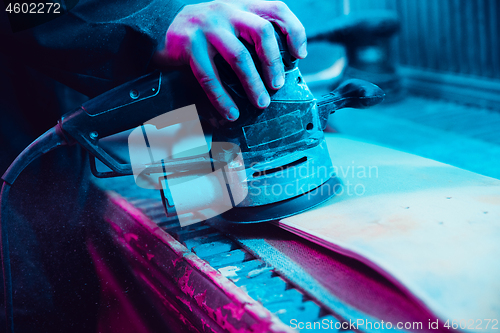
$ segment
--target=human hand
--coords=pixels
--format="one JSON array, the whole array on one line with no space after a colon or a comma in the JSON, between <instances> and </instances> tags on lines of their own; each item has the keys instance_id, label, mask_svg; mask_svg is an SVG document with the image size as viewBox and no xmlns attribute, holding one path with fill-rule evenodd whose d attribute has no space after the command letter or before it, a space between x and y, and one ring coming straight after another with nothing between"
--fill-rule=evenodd
<instances>
[{"instance_id":1,"label":"human hand","mask_svg":"<svg viewBox=\"0 0 500 333\"><path fill-rule=\"evenodd\" d=\"M305 30L301 23L285 4L279 1L239 0L217 0L210 2L185 6L177 15L167 30L164 49L156 53L154 58L157 64L163 66L189 65L199 83L218 112L232 122L240 116L236 105L223 87L213 60L214 56L218 53L226 60L237 75L251 103L257 108L264 109L270 104L270 97L265 87L276 90L284 85L284 68L276 39L272 22L276 23L287 38L287 44L292 55L297 58L305 58L307 54L307 46ZM242 38L254 46L262 66L263 78L261 78L249 53L238 37Z\"/></svg>"}]
</instances>

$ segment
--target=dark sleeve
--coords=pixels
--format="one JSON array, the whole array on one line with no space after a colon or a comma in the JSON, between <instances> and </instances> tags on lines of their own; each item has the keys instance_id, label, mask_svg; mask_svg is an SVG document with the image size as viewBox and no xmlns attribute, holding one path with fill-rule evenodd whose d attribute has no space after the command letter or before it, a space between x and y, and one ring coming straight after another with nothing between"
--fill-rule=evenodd
<instances>
[{"instance_id":1,"label":"dark sleeve","mask_svg":"<svg viewBox=\"0 0 500 333\"><path fill-rule=\"evenodd\" d=\"M6 12L0 13L0 42L3 44L0 51L22 60L25 64L38 70L84 94L93 97L122 83L146 73L151 58L155 51L163 46L166 30L183 4L175 0L80 0L78 4L67 13L60 17L31 29L13 33L8 25Z\"/></svg>"}]
</instances>

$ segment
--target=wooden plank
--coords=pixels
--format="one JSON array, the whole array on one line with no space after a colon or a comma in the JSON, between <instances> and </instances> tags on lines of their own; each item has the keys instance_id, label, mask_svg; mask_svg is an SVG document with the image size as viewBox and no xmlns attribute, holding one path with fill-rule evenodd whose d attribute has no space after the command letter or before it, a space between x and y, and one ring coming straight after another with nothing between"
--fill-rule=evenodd
<instances>
[{"instance_id":1,"label":"wooden plank","mask_svg":"<svg viewBox=\"0 0 500 333\"><path fill-rule=\"evenodd\" d=\"M344 191L337 197L308 212L279 221L279 226L330 249L358 259L376 269L394 282L417 301L428 308L442 320L500 318L500 181L421 157L335 135L328 135L327 140L332 160L344 185Z\"/></svg>"}]
</instances>

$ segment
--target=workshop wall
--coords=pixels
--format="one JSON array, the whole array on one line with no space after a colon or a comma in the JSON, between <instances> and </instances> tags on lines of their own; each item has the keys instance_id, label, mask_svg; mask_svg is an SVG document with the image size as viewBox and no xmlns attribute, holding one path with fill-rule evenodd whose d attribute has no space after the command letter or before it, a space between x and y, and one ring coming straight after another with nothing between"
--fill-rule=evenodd
<instances>
[{"instance_id":1,"label":"workshop wall","mask_svg":"<svg viewBox=\"0 0 500 333\"><path fill-rule=\"evenodd\" d=\"M395 55L401 65L427 70L475 76L496 79L500 79L500 49L499 45L500 33L500 2L495 0L350 0L322 1L314 0L284 0L308 29L317 29L317 26L344 14L383 9L393 10L397 12L401 20L401 31L395 42Z\"/></svg>"}]
</instances>

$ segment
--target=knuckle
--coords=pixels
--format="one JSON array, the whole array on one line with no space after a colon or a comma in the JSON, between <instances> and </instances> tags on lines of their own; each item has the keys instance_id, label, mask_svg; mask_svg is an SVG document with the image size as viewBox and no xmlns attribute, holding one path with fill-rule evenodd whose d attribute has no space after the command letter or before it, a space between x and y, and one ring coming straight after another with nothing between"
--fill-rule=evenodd
<instances>
[{"instance_id":1,"label":"knuckle","mask_svg":"<svg viewBox=\"0 0 500 333\"><path fill-rule=\"evenodd\" d=\"M204 22L204 29L207 31L215 30L220 24L219 20L217 16L209 16Z\"/></svg>"},{"instance_id":2,"label":"knuckle","mask_svg":"<svg viewBox=\"0 0 500 333\"><path fill-rule=\"evenodd\" d=\"M220 12L228 10L230 6L228 4L216 1L214 1L208 4L208 8L212 11L221 13Z\"/></svg>"},{"instance_id":3,"label":"knuckle","mask_svg":"<svg viewBox=\"0 0 500 333\"><path fill-rule=\"evenodd\" d=\"M200 16L196 18L192 18L195 20L199 22L198 26L202 31L206 31L212 29L217 26L217 22L218 20L217 16L210 15L204 14L200 14Z\"/></svg>"},{"instance_id":4,"label":"knuckle","mask_svg":"<svg viewBox=\"0 0 500 333\"><path fill-rule=\"evenodd\" d=\"M267 65L270 66L282 66L282 61L281 56L278 52L278 55L271 57Z\"/></svg>"},{"instance_id":5,"label":"knuckle","mask_svg":"<svg viewBox=\"0 0 500 333\"><path fill-rule=\"evenodd\" d=\"M204 74L206 75L201 75L198 79L199 82L202 87L207 91L212 91L216 85L216 77L212 75L208 75Z\"/></svg>"},{"instance_id":6,"label":"knuckle","mask_svg":"<svg viewBox=\"0 0 500 333\"><path fill-rule=\"evenodd\" d=\"M274 28L272 24L269 21L265 20L261 23L258 29L259 34L263 37L268 37L274 35Z\"/></svg>"},{"instance_id":7,"label":"knuckle","mask_svg":"<svg viewBox=\"0 0 500 333\"><path fill-rule=\"evenodd\" d=\"M201 12L202 13L198 13L195 15L191 15L193 16L188 17L188 23L189 21L190 26L202 26L207 19L207 15L205 13Z\"/></svg>"},{"instance_id":8,"label":"knuckle","mask_svg":"<svg viewBox=\"0 0 500 333\"><path fill-rule=\"evenodd\" d=\"M246 48L243 47L238 50L232 54L229 60L230 64L231 64L240 68L247 65L252 62L252 59L249 53L246 49Z\"/></svg>"},{"instance_id":9,"label":"knuckle","mask_svg":"<svg viewBox=\"0 0 500 333\"><path fill-rule=\"evenodd\" d=\"M275 1L272 3L273 9L273 11L278 14L282 14L288 12L289 10L288 6L284 3L280 1Z\"/></svg>"},{"instance_id":10,"label":"knuckle","mask_svg":"<svg viewBox=\"0 0 500 333\"><path fill-rule=\"evenodd\" d=\"M221 106L224 105L225 99L226 97L224 93L217 93L212 96L212 102L216 102L214 103Z\"/></svg>"}]
</instances>

